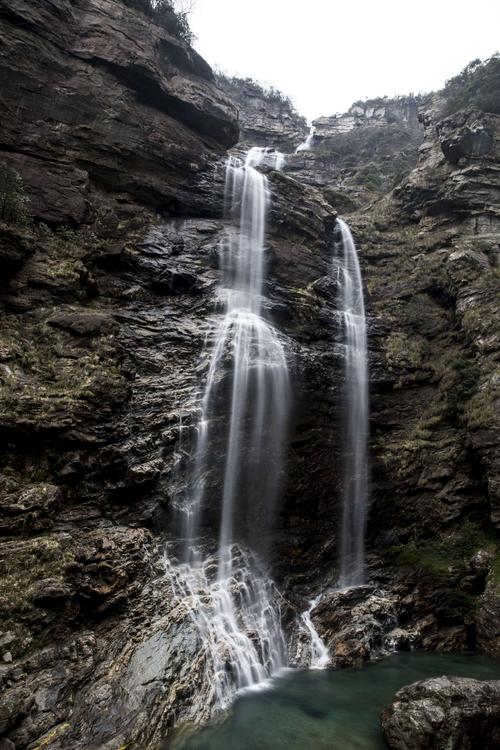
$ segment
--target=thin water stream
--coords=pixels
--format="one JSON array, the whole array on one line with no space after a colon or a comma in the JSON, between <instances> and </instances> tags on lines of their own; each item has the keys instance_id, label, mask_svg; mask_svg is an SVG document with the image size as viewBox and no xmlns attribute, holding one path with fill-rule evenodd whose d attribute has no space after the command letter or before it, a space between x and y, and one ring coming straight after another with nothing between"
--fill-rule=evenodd
<instances>
[{"instance_id":1,"label":"thin water stream","mask_svg":"<svg viewBox=\"0 0 500 750\"><path fill-rule=\"evenodd\" d=\"M305 151L310 151L313 145L315 132L315 127L311 125L310 131L305 141L299 145L296 149L295 153L299 153Z\"/></svg>"},{"instance_id":2,"label":"thin water stream","mask_svg":"<svg viewBox=\"0 0 500 750\"><path fill-rule=\"evenodd\" d=\"M365 574L365 533L368 499L368 430L369 418L367 345L366 321L362 277L356 247L349 227L342 219L337 218L339 238L335 245L334 269L338 279L339 295L339 316L343 331L345 347L345 396L344 483L340 543L340 566L339 587L346 588L363 584Z\"/></svg>"}]
</instances>

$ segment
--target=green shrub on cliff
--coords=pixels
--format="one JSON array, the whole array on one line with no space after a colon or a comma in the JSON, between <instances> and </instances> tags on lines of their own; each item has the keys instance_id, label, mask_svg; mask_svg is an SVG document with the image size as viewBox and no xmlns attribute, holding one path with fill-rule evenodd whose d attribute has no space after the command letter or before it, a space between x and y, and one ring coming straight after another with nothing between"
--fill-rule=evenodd
<instances>
[{"instance_id":1,"label":"green shrub on cliff","mask_svg":"<svg viewBox=\"0 0 500 750\"><path fill-rule=\"evenodd\" d=\"M0 220L6 222L25 226L30 223L31 219L29 208L29 199L25 192L22 179L18 172L10 166L4 162L0 162Z\"/></svg>"},{"instance_id":2,"label":"green shrub on cliff","mask_svg":"<svg viewBox=\"0 0 500 750\"><path fill-rule=\"evenodd\" d=\"M193 5L192 0L123 0L127 5L138 9L165 28L169 33L181 39L191 45L194 40L194 36L190 28L188 17Z\"/></svg>"},{"instance_id":3,"label":"green shrub on cliff","mask_svg":"<svg viewBox=\"0 0 500 750\"><path fill-rule=\"evenodd\" d=\"M216 77L221 84L243 90L244 88L248 93L253 94L257 97L265 99L271 102L277 102L294 114L299 115L290 97L278 89L272 86L265 86L250 77L243 78L227 75L220 70L216 70Z\"/></svg>"},{"instance_id":4,"label":"green shrub on cliff","mask_svg":"<svg viewBox=\"0 0 500 750\"><path fill-rule=\"evenodd\" d=\"M471 62L456 76L447 81L443 93L447 101L444 114L448 115L462 108L473 108L492 113L500 114L500 55L497 53L490 58L484 61L477 59Z\"/></svg>"},{"instance_id":5,"label":"green shrub on cliff","mask_svg":"<svg viewBox=\"0 0 500 750\"><path fill-rule=\"evenodd\" d=\"M383 177L380 169L378 165L372 162L363 166L356 173L354 180L356 184L366 188L367 189L375 192L382 188Z\"/></svg>"}]
</instances>

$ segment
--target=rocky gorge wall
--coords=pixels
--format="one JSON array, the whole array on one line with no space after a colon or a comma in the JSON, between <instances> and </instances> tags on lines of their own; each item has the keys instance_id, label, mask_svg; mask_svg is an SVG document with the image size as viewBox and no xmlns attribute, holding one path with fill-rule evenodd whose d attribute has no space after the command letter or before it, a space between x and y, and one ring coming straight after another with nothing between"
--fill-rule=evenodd
<instances>
[{"instance_id":1,"label":"rocky gorge wall","mask_svg":"<svg viewBox=\"0 0 500 750\"><path fill-rule=\"evenodd\" d=\"M145 748L161 723L160 737L173 718L174 697L155 712L155 704L189 661L175 643L175 622L155 628L169 607L171 591L157 562L161 509L169 499L164 485L178 437L179 405L196 389L194 367L204 333L184 314L215 281L214 223L201 219L181 236L171 226L163 236L147 226L160 208L171 215L220 213L214 176L225 148L238 140L237 110L215 86L210 68L190 48L134 9L114 0L33 4L21 1L0 4L2 47L2 160L21 173L36 225L2 224L2 297L0 431L2 437L1 648L1 733L5 747L105 747L108 740L114 748L140 737ZM161 650L170 676L155 679L146 666ZM204 271L199 274L189 257L180 265L177 258L186 246L193 248Z\"/></svg>"},{"instance_id":2,"label":"rocky gorge wall","mask_svg":"<svg viewBox=\"0 0 500 750\"><path fill-rule=\"evenodd\" d=\"M347 114L318 120L312 150L286 156L285 178L316 186L327 200L348 220L357 241L367 294L371 395L372 504L369 523L370 544L373 554L373 579L382 587L396 585L397 595L375 593L373 603L363 601L371 592L358 593L344 601L324 602L324 617L332 616L340 663L351 660L352 650L341 656L350 633L343 631L343 618L350 622L361 598L361 616L367 620L382 608L381 622L367 640L368 653L396 623L411 623L408 631L389 636L414 645L460 647L478 642L497 653L498 635L491 623L496 582L496 540L498 489L498 396L496 382L498 367L498 116L474 111L443 117L446 102L442 94L421 100L419 113L416 98L381 99L353 105ZM327 583L334 559L336 516L332 529L333 498L339 497L339 463L332 462L329 474L313 484L315 495L328 477L329 495L325 501L325 517L313 500L307 526L329 529L319 544L301 540L294 569L321 569ZM339 137L348 146L351 175L373 162L388 179L398 158L406 160L406 177L400 175L394 190L377 200L378 189L362 192L338 175ZM333 376L338 391L325 409L334 434L321 431L338 457L340 448L337 442L342 420L341 376L338 366L326 371L315 361L314 369L323 379ZM325 276L308 285L308 291L323 295L324 315L335 293ZM239 110L244 129L252 126L254 107ZM307 407L318 403L319 384L305 400ZM294 517L286 504L284 526ZM306 303L302 298L297 305L302 311ZM294 554L287 548L284 559ZM273 147L272 137L264 144Z\"/></svg>"},{"instance_id":3,"label":"rocky gorge wall","mask_svg":"<svg viewBox=\"0 0 500 750\"><path fill-rule=\"evenodd\" d=\"M139 11L118 0L50 0L46 3L2 1L0 8L2 23L2 121L1 156L22 173L34 217L47 223L68 225L99 224L115 219L129 218L144 206L171 214L203 211L203 173L211 174L214 154L238 141L237 110L216 86L211 69L196 52Z\"/></svg>"},{"instance_id":4,"label":"rocky gorge wall","mask_svg":"<svg viewBox=\"0 0 500 750\"><path fill-rule=\"evenodd\" d=\"M208 719L210 709L199 634L172 589L161 546L174 534L170 509L179 487L179 441L192 439L205 338L216 308L225 150L255 142L291 151L308 131L300 117L237 86L219 86L209 68L191 48L135 9L115 0L53 0L40 6L20 0L0 1L3 79L0 94L5 115L0 130L0 160L15 168L23 179L35 224L0 223L2 268L0 349L2 466L0 731L6 748L157 748L174 723ZM443 120L437 100L420 115L426 130L418 165L392 194L365 208L383 189L354 192L336 173L337 139L353 133L373 146L348 145L351 171L396 150L423 137L410 102L395 123L371 107L353 113L355 127L331 117L312 152L289 157L285 172L268 172L272 195L267 254L269 315L283 333L290 358L294 397L286 486L278 524L274 571L283 593L287 619L335 581L338 499L341 495L342 349L334 323L336 290L330 271L336 210L348 219L357 240L367 293L372 391L372 506L369 531L370 586L350 597L325 596L314 617L337 665L362 660L382 644L453 648L475 644L498 654L498 608L494 526L498 524L498 439L494 395L497 359L498 117L470 111ZM409 156L408 169L416 164L416 149Z\"/></svg>"},{"instance_id":5,"label":"rocky gorge wall","mask_svg":"<svg viewBox=\"0 0 500 750\"><path fill-rule=\"evenodd\" d=\"M309 151L303 151L290 160L290 168L295 170L299 179L322 188L336 207L346 213L359 208L387 193L415 166L423 136L423 129L418 117L419 97L403 96L395 99L381 98L353 104L346 113L317 119L312 124L314 128L314 155Z\"/></svg>"},{"instance_id":6,"label":"rocky gorge wall","mask_svg":"<svg viewBox=\"0 0 500 750\"><path fill-rule=\"evenodd\" d=\"M498 527L498 333L498 115L463 111L442 120L438 96L421 111L425 136L417 166L393 193L359 213L348 217L358 243L367 287L371 365L372 487L369 534L374 566L385 560L375 577L382 587L396 585L397 597L387 607L403 632L393 634L407 644L460 648L478 644L492 653L498 653L498 634L493 613L498 589L496 534ZM334 623L340 661L345 644L338 637L339 616L325 613ZM362 618L369 619L370 609L356 603ZM374 601L370 611L376 613L381 601Z\"/></svg>"},{"instance_id":7,"label":"rocky gorge wall","mask_svg":"<svg viewBox=\"0 0 500 750\"><path fill-rule=\"evenodd\" d=\"M176 603L160 547L173 532L169 507L175 490L180 427L192 432L200 376L197 367L216 302L225 149L237 141L236 108L214 84L211 72L189 47L133 9L113 0L54 2L38 8L18 0L1 5L3 65L9 85L1 87L6 116L0 137L3 163L20 173L35 223L2 222L2 295L0 431L2 436L1 649L1 730L8 747L119 747L131 742L143 747L157 747L172 723L208 718L211 705L203 667L203 646L185 608ZM273 317L286 320L298 371L307 365L312 376L304 385L312 393L320 379L310 357L331 367L332 354L327 335L317 335L316 324L297 303L303 286L327 273L335 214L318 191L293 184L289 211L282 176L271 175L278 225L268 253L270 266L282 269L269 289ZM319 439L317 427L307 414L297 413L323 489L319 499L308 485L302 508L312 495L333 531L334 517L327 513L330 447ZM291 464L304 487L305 451L299 443ZM332 378L323 379L326 424ZM309 295L314 317L322 311L315 295ZM303 279L288 270L291 256ZM300 541L304 525L296 521Z\"/></svg>"}]
</instances>

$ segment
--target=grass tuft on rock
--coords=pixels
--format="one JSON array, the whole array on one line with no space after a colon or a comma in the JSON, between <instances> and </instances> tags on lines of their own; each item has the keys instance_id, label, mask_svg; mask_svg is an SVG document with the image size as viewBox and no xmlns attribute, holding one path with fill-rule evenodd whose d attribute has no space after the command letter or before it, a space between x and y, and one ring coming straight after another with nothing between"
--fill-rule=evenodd
<instances>
[{"instance_id":1,"label":"grass tuft on rock","mask_svg":"<svg viewBox=\"0 0 500 750\"><path fill-rule=\"evenodd\" d=\"M0 220L7 223L22 226L28 226L31 222L30 205L30 201L26 193L21 175L12 167L4 162L0 162Z\"/></svg>"}]
</instances>

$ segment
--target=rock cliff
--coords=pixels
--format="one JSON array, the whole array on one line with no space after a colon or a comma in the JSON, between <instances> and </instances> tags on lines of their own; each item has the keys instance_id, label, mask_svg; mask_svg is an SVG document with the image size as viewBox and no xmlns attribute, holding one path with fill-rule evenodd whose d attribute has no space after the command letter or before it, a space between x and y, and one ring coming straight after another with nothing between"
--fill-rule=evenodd
<instances>
[{"instance_id":1,"label":"rock cliff","mask_svg":"<svg viewBox=\"0 0 500 750\"><path fill-rule=\"evenodd\" d=\"M169 498L165 483L178 435L179 411L196 389L194 367L204 335L198 318L193 326L186 307L206 306L202 293L214 285L217 224L197 217L181 235L174 227L146 229L159 210L170 216L209 216L220 211L222 153L238 139L237 110L216 85L210 67L187 45L135 8L110 0L34 4L18 0L0 4L2 126L0 144L3 175L14 167L21 176L35 223L24 226L14 210L1 225L2 291L0 431L2 442L0 635L2 700L0 730L8 747L26 747L34 742L53 747L114 747L143 735L143 747L172 721L159 707L152 722L147 714L190 659L164 653L170 676L135 684L157 641L168 637L158 623L172 594L157 566L162 510ZM6 179L7 190L19 190L18 182ZM171 632L169 649L175 648L175 635Z\"/></svg>"},{"instance_id":2,"label":"rock cliff","mask_svg":"<svg viewBox=\"0 0 500 750\"><path fill-rule=\"evenodd\" d=\"M288 153L293 152L298 144L304 140L308 131L306 120L295 109L291 101L279 91L265 89L257 83L248 79L231 78L223 75L217 75L217 82L229 99L234 102L239 112L240 136L239 147L265 146L275 148Z\"/></svg>"},{"instance_id":3,"label":"rock cliff","mask_svg":"<svg viewBox=\"0 0 500 750\"><path fill-rule=\"evenodd\" d=\"M121 217L136 214L138 205L175 214L207 210L203 195L203 176L211 172L215 155L238 140L237 111L218 89L209 66L189 47L143 14L119 0L53 0L43 3L3 0L0 6L1 31L2 121L0 157L21 171L34 217L53 225L68 224L75 226L109 220L112 209Z\"/></svg>"},{"instance_id":4,"label":"rock cliff","mask_svg":"<svg viewBox=\"0 0 500 750\"><path fill-rule=\"evenodd\" d=\"M442 120L439 97L420 113L426 129L418 164L401 185L367 211L348 217L359 244L367 288L370 320L372 456L372 502L369 527L375 566L383 557L386 571L379 579L381 587L396 585L396 599L385 590L386 607L368 651L387 643L384 638L427 647L464 647L475 642L476 629L482 648L497 654L498 636L491 624L497 601L498 462L498 394L495 387L499 346L498 307L498 116L479 112L459 112ZM342 661L356 627L351 625L339 639L339 628L334 629L331 653ZM326 602L318 613L328 632L328 608ZM369 599L363 612L374 610ZM390 633L397 620L398 631Z\"/></svg>"},{"instance_id":5,"label":"rock cliff","mask_svg":"<svg viewBox=\"0 0 500 750\"><path fill-rule=\"evenodd\" d=\"M173 533L170 504L176 490L176 460L181 429L192 438L199 381L199 359L214 308L222 230L223 151L237 140L236 108L216 85L210 70L189 47L133 8L112 0L56 2L37 8L19 0L2 4L3 67L9 73L2 95L7 115L1 135L2 161L21 175L35 224L2 223L2 251L8 272L2 283L0 430L4 448L2 460L1 627L2 732L17 749L41 742L48 747L114 748L129 743L155 748L174 721L207 719L211 707L199 638L185 610L176 605L159 546ZM314 187L307 190L283 175L270 174L275 218L269 244L271 314L289 337L295 372L308 400L321 389L323 422L334 407L333 368L330 322L321 305L326 292L316 293L310 285L328 275L335 212ZM312 544L316 528L303 525L312 501L334 538L335 516L328 512L331 445L320 438L318 422L304 408L295 413L296 433L290 456L295 514L284 512L282 542L299 562L302 546ZM320 493L306 479L312 455ZM17 101L14 79L24 93Z\"/></svg>"},{"instance_id":6,"label":"rock cliff","mask_svg":"<svg viewBox=\"0 0 500 750\"><path fill-rule=\"evenodd\" d=\"M418 97L408 96L394 99L382 98L355 103L346 113L329 117L322 117L313 121L314 135L311 150L302 151L288 160L288 166L301 180L325 189L333 205L344 211L351 211L390 191L416 165L419 147L423 137L423 129L418 117L418 107L421 101Z\"/></svg>"},{"instance_id":7,"label":"rock cliff","mask_svg":"<svg viewBox=\"0 0 500 750\"><path fill-rule=\"evenodd\" d=\"M498 313L498 158L498 115L464 110L442 119L442 100L436 96L420 110L426 133L417 165L395 190L363 211L346 216L357 239L368 296L370 366L371 370L372 498L369 526L374 581L380 586L350 598L327 597L313 614L330 647L333 664L353 663L375 650L398 646L461 648L477 643L492 654L498 653L498 633L492 624L498 603L498 513L498 444L499 436L497 379L499 342Z\"/></svg>"},{"instance_id":8,"label":"rock cliff","mask_svg":"<svg viewBox=\"0 0 500 750\"><path fill-rule=\"evenodd\" d=\"M286 102L265 100L249 83L221 82L187 44L135 8L117 0L56 0L34 5L23 0L0 0L1 88L0 161L21 174L35 223L3 221L0 225L2 323L0 330L1 528L0 727L9 748L112 750L127 745L154 750L175 722L202 720L210 715L210 690L204 681L200 639L186 609L175 598L162 546L175 535L170 505L179 487L178 464L193 437L204 341L217 305L224 154L242 136L237 148L256 143L293 151L308 130ZM342 346L335 326L336 286L330 272L336 211L347 217L357 240L367 293L372 394L372 505L369 530L370 586L347 596L327 594L312 615L338 666L361 661L385 645L459 648L476 645L498 654L500 638L490 615L499 609L495 528L499 525L496 369L498 362L498 116L468 110L443 118L438 97L425 102L420 114L425 139L415 162L422 135L413 98L356 105L347 115L319 121L313 151L289 156L285 172L269 171L271 210L267 254L269 314L286 338L295 402L273 570L283 593L286 620L336 580L338 502L341 492ZM376 163L381 178L375 187L352 188L366 164ZM394 182L395 152L410 172L389 195L379 198Z\"/></svg>"}]
</instances>

